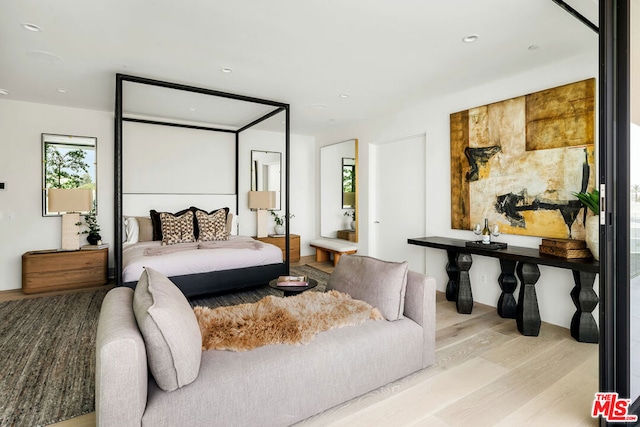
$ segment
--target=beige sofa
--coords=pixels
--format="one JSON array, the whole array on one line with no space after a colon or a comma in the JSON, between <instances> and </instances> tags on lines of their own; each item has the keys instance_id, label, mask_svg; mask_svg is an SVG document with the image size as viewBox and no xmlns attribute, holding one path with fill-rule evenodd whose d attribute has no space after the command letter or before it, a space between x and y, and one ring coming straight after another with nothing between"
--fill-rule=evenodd
<instances>
[{"instance_id":1,"label":"beige sofa","mask_svg":"<svg viewBox=\"0 0 640 427\"><path fill-rule=\"evenodd\" d=\"M311 343L301 346L271 345L244 352L218 351L201 351L197 356L198 366L184 354L190 346L188 334L180 334L168 347L174 346L168 368L183 372L171 371L169 376L162 378L167 372L152 366L156 361L157 343L141 333L144 323L139 305L134 304L134 291L129 288L115 288L106 295L100 314L97 341L96 386L96 417L98 426L284 426L292 424L433 364L435 351L435 279L406 270L406 263L389 263L371 258L351 255L344 256L332 275L328 287L351 294L353 298L362 299L379 308L387 320L377 321L370 320L357 326L350 326L319 333ZM160 284L163 292L172 286L150 275L143 287L143 277L135 289L148 287L157 305L162 305L162 297L152 287ZM171 299L168 305L181 298L167 291ZM178 320L176 324L185 329L192 327Z\"/></svg>"}]
</instances>

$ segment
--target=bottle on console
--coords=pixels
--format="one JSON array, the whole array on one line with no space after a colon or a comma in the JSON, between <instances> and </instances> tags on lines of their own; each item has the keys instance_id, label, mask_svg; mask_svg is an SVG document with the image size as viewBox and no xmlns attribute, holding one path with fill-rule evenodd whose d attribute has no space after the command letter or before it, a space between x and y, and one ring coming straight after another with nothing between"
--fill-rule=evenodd
<instances>
[{"instance_id":1,"label":"bottle on console","mask_svg":"<svg viewBox=\"0 0 640 427\"><path fill-rule=\"evenodd\" d=\"M491 242L491 231L490 231L487 218L485 218L484 229L483 227L482 234L482 243L485 244L490 244Z\"/></svg>"}]
</instances>

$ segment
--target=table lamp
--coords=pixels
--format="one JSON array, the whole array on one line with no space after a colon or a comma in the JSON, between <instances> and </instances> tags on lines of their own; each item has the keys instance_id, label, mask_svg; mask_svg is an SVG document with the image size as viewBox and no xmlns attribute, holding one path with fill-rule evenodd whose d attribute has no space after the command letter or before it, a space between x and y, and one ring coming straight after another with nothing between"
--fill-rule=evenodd
<instances>
[{"instance_id":1,"label":"table lamp","mask_svg":"<svg viewBox=\"0 0 640 427\"><path fill-rule=\"evenodd\" d=\"M276 191L249 191L249 209L256 209L257 219L257 224L256 237L267 237L267 209L272 209L275 207Z\"/></svg>"},{"instance_id":2,"label":"table lamp","mask_svg":"<svg viewBox=\"0 0 640 427\"><path fill-rule=\"evenodd\" d=\"M87 212L92 209L93 193L92 189L82 189L78 188L72 189L64 189L50 188L48 191L48 211L62 213L62 226L61 239L62 245L61 249L67 251L79 249L79 228L80 216L79 212Z\"/></svg>"}]
</instances>

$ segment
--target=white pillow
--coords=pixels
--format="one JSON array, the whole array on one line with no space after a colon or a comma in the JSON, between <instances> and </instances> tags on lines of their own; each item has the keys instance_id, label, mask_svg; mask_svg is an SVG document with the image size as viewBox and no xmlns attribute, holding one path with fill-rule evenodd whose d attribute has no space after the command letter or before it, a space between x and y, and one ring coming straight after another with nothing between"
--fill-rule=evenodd
<instances>
[{"instance_id":1,"label":"white pillow","mask_svg":"<svg viewBox=\"0 0 640 427\"><path fill-rule=\"evenodd\" d=\"M138 242L139 238L139 225L137 219L134 217L125 217L124 226L125 224L125 238L124 245L133 244Z\"/></svg>"}]
</instances>

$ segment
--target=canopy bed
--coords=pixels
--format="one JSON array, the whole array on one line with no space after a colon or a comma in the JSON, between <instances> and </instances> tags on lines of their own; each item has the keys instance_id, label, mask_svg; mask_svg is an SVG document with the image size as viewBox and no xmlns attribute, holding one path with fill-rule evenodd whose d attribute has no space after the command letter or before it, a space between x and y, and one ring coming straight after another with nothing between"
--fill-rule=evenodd
<instances>
[{"instance_id":1,"label":"canopy bed","mask_svg":"<svg viewBox=\"0 0 640 427\"><path fill-rule=\"evenodd\" d=\"M236 226L232 220L240 209L249 210L239 199L250 191L250 185L244 186L239 178L239 162L242 133L258 125L267 126L279 112L285 116L276 123L283 125L284 149L284 213L289 216L290 125L288 104L197 87L122 74L116 74L114 169L115 275L117 285L134 287L144 266L152 265L168 276L188 296L233 290L265 284L272 279L289 273L289 224L285 228L286 249L284 253L277 247L253 240L248 236L233 236Z\"/></svg>"}]
</instances>

